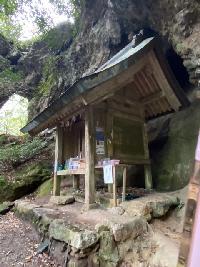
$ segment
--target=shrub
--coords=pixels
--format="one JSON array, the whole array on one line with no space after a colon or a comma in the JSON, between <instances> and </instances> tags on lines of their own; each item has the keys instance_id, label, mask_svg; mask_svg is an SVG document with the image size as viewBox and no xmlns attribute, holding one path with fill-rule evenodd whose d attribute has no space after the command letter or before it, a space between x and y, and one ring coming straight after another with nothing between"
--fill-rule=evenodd
<instances>
[{"instance_id":1,"label":"shrub","mask_svg":"<svg viewBox=\"0 0 200 267\"><path fill-rule=\"evenodd\" d=\"M47 146L47 142L39 138L34 138L32 141L28 140L21 144L10 144L3 146L5 147L0 148L0 160L1 164L0 168L6 169L9 168L16 166L32 158L41 152L41 150Z\"/></svg>"}]
</instances>

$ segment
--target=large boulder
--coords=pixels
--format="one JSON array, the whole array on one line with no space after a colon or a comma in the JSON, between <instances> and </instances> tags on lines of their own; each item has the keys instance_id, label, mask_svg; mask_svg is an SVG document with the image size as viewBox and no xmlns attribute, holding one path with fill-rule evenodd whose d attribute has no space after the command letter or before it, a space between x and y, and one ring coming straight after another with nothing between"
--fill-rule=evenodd
<instances>
[{"instance_id":1,"label":"large boulder","mask_svg":"<svg viewBox=\"0 0 200 267\"><path fill-rule=\"evenodd\" d=\"M23 167L16 171L15 175L16 175L14 180L10 181L9 181L7 177L1 175L0 178L0 203L7 200L9 201L13 201L29 193L30 193L34 192L41 183L50 178L51 174L51 167L49 163L49 162L44 161L40 161L40 162L33 163L29 163L29 166L27 166Z\"/></svg>"},{"instance_id":2,"label":"large boulder","mask_svg":"<svg viewBox=\"0 0 200 267\"><path fill-rule=\"evenodd\" d=\"M194 161L195 151L200 124L199 125L200 117L200 101L197 101L188 108L172 115L173 116L162 119L159 119L149 123L150 132L158 132L154 135L155 139L150 143L150 149L152 160L152 166L154 187L158 190L165 191L175 190L183 188L188 182L191 175Z\"/></svg>"},{"instance_id":3,"label":"large boulder","mask_svg":"<svg viewBox=\"0 0 200 267\"><path fill-rule=\"evenodd\" d=\"M68 196L68 195L66 196L53 196L51 197L49 202L52 204L58 205L62 205L71 204L74 202L75 202L75 198L72 196Z\"/></svg>"}]
</instances>

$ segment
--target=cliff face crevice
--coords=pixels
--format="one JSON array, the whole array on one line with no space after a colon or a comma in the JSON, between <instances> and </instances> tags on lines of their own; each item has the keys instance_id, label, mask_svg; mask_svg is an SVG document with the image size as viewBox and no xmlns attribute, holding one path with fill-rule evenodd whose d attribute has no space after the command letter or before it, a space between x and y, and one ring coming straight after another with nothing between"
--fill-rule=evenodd
<instances>
[{"instance_id":1,"label":"cliff face crevice","mask_svg":"<svg viewBox=\"0 0 200 267\"><path fill-rule=\"evenodd\" d=\"M163 48L166 53L166 58L170 57L169 53L170 49L175 53L177 53L177 57L171 57L171 65L176 65L179 56L180 64L184 64L186 72L180 72L179 80L189 80L193 88L197 88L200 77L200 52L199 43L200 39L199 35L200 25L200 5L198 1L194 0L186 1L188 0L150 0L146 1L142 0L126 0L122 1L118 0L100 0L96 1L86 0L81 15L79 28L77 36L73 35L72 25L66 24L61 25L51 32L50 37L36 42L26 51L18 52L18 57L15 61L14 69L9 57L13 48L6 52L0 47L1 60L5 59L10 61L11 71L21 75L15 83L4 83L0 93L0 106L15 92L29 98L29 103L30 117L32 117L42 110L79 78L91 73L104 63L130 41L132 37L142 29L146 29L145 32L146 37L154 35L158 35L162 38ZM184 82L186 87L191 87L188 83ZM0 74L0 84L1 82L1 72Z\"/></svg>"}]
</instances>

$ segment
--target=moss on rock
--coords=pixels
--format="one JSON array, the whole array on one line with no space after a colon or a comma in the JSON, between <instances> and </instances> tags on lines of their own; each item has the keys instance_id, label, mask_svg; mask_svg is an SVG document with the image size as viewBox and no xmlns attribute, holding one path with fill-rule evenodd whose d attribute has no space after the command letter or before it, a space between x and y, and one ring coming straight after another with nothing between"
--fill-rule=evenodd
<instances>
[{"instance_id":1,"label":"moss on rock","mask_svg":"<svg viewBox=\"0 0 200 267\"><path fill-rule=\"evenodd\" d=\"M173 115L169 125L169 130L167 142L163 145L158 148L153 154L153 164L152 164L154 184L157 190L164 191L176 190L184 187L188 183L192 170L194 160L196 143L200 125L199 126L200 116L200 102L198 101L188 108L184 110Z\"/></svg>"},{"instance_id":2,"label":"moss on rock","mask_svg":"<svg viewBox=\"0 0 200 267\"><path fill-rule=\"evenodd\" d=\"M23 73L20 71L15 71L17 70L10 68L12 67L9 67L5 69L1 72L0 73L0 83L5 83L5 84L9 83L13 83L20 82L23 78Z\"/></svg>"},{"instance_id":3,"label":"moss on rock","mask_svg":"<svg viewBox=\"0 0 200 267\"><path fill-rule=\"evenodd\" d=\"M37 197L42 197L50 195L52 190L53 190L53 183L52 179L48 179L48 180L42 183L38 188L36 194Z\"/></svg>"},{"instance_id":4,"label":"moss on rock","mask_svg":"<svg viewBox=\"0 0 200 267\"><path fill-rule=\"evenodd\" d=\"M50 30L42 37L42 39L47 45L51 50L56 51L56 52L61 50L65 44L71 40L73 33L73 24L69 23L69 22L67 23L65 22Z\"/></svg>"},{"instance_id":5,"label":"moss on rock","mask_svg":"<svg viewBox=\"0 0 200 267\"><path fill-rule=\"evenodd\" d=\"M7 177L0 177L0 202L4 202L2 201L8 200L12 201L34 191L41 183L50 178L51 172L51 167L49 163L50 162L42 161L40 162L32 163L22 168L18 171L16 171L15 178L14 180L10 181L5 178Z\"/></svg>"}]
</instances>

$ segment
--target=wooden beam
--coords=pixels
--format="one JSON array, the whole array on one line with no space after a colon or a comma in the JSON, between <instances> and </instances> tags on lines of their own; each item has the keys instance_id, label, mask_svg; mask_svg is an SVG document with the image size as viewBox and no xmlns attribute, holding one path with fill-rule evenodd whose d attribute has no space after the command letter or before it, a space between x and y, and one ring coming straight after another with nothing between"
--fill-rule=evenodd
<instances>
[{"instance_id":1,"label":"wooden beam","mask_svg":"<svg viewBox=\"0 0 200 267\"><path fill-rule=\"evenodd\" d=\"M175 111L179 110L179 109L181 105L179 101L169 83L162 69L158 60L153 51L150 51L150 52L147 56L151 64L153 70L154 76L156 79L158 83L161 90L163 90L166 97L171 106Z\"/></svg>"},{"instance_id":2,"label":"wooden beam","mask_svg":"<svg viewBox=\"0 0 200 267\"><path fill-rule=\"evenodd\" d=\"M122 109L124 110L120 109L120 110L113 107L113 104L111 108L110 106L110 112L111 110L115 117L118 117L131 120L133 121L142 122L145 120L142 117L141 119L141 114L137 115L131 114L132 113L127 113L126 109Z\"/></svg>"},{"instance_id":3,"label":"wooden beam","mask_svg":"<svg viewBox=\"0 0 200 267\"><path fill-rule=\"evenodd\" d=\"M141 68L145 66L148 62L146 57L143 57L137 61L137 64L134 64L120 74L97 86L92 90L88 91L85 96L86 101L91 104L94 103L98 102L102 99L104 99L109 95L118 91L124 87L126 85L130 83L134 80L134 74L135 74L142 69Z\"/></svg>"},{"instance_id":4,"label":"wooden beam","mask_svg":"<svg viewBox=\"0 0 200 267\"><path fill-rule=\"evenodd\" d=\"M93 107L89 106L86 108L85 115L85 159L86 163L85 174L85 199L86 209L89 209L90 205L94 203L95 201L95 135L94 114Z\"/></svg>"},{"instance_id":5,"label":"wooden beam","mask_svg":"<svg viewBox=\"0 0 200 267\"><path fill-rule=\"evenodd\" d=\"M144 95L145 96L149 94L149 91L145 84L144 84L142 79L140 77L139 72L135 74L135 80L134 80L143 93Z\"/></svg>"},{"instance_id":6,"label":"wooden beam","mask_svg":"<svg viewBox=\"0 0 200 267\"><path fill-rule=\"evenodd\" d=\"M53 195L55 196L59 196L60 194L60 189L61 177L57 175L57 172L58 164L60 164L62 163L63 149L63 129L61 127L57 127L56 130L56 136L55 151L55 155L54 172L53 190Z\"/></svg>"},{"instance_id":7,"label":"wooden beam","mask_svg":"<svg viewBox=\"0 0 200 267\"><path fill-rule=\"evenodd\" d=\"M124 115L124 114L131 117L133 119L139 120L139 122L142 118L141 117L141 107L135 107L131 106L127 107L128 106L124 106L120 103L115 102L117 101L111 100L113 101L109 101L109 109L115 111L113 112L115 115L115 112L120 113Z\"/></svg>"},{"instance_id":8,"label":"wooden beam","mask_svg":"<svg viewBox=\"0 0 200 267\"><path fill-rule=\"evenodd\" d=\"M157 92L141 99L142 104L143 104L145 105L150 103L158 99L163 97L164 95L165 94L161 91L159 92Z\"/></svg>"},{"instance_id":9,"label":"wooden beam","mask_svg":"<svg viewBox=\"0 0 200 267\"><path fill-rule=\"evenodd\" d=\"M85 174L85 170L83 169L80 169L76 170L62 170L57 172L57 175L60 176L72 175L76 175Z\"/></svg>"}]
</instances>

